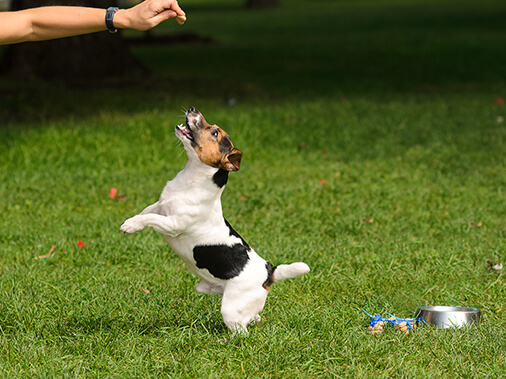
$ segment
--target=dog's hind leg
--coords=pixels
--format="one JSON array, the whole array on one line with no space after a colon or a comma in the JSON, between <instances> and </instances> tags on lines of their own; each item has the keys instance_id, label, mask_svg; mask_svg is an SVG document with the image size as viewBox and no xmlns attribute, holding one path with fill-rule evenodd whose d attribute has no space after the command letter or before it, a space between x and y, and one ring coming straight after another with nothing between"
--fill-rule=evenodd
<instances>
[{"instance_id":1,"label":"dog's hind leg","mask_svg":"<svg viewBox=\"0 0 506 379\"><path fill-rule=\"evenodd\" d=\"M261 316L258 314L257 314L250 323L250 325L254 325L254 324L262 322L261 321Z\"/></svg>"},{"instance_id":2,"label":"dog's hind leg","mask_svg":"<svg viewBox=\"0 0 506 379\"><path fill-rule=\"evenodd\" d=\"M213 285L204 280L202 280L195 288L196 291L200 293L213 294L223 294L223 287Z\"/></svg>"},{"instance_id":3,"label":"dog's hind leg","mask_svg":"<svg viewBox=\"0 0 506 379\"><path fill-rule=\"evenodd\" d=\"M228 282L223 293L221 312L225 323L230 330L235 334L248 334L247 326L260 320L259 312L263 309L267 297L268 291L259 285L252 288L241 288L240 283L236 283Z\"/></svg>"}]
</instances>

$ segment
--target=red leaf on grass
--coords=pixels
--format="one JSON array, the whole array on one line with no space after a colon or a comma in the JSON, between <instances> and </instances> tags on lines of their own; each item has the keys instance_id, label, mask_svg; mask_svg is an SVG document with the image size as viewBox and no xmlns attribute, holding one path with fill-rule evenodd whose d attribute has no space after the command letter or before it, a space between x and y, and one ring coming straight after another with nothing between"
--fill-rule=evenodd
<instances>
[{"instance_id":1,"label":"red leaf on grass","mask_svg":"<svg viewBox=\"0 0 506 379\"><path fill-rule=\"evenodd\" d=\"M111 199L115 199L118 192L118 190L114 187L110 189L109 196Z\"/></svg>"},{"instance_id":2,"label":"red leaf on grass","mask_svg":"<svg viewBox=\"0 0 506 379\"><path fill-rule=\"evenodd\" d=\"M496 104L502 104L504 103L504 99L502 97L498 97L497 99L496 97Z\"/></svg>"},{"instance_id":3,"label":"red leaf on grass","mask_svg":"<svg viewBox=\"0 0 506 379\"><path fill-rule=\"evenodd\" d=\"M85 243L80 240L77 242L77 246L81 248L84 248L86 246Z\"/></svg>"},{"instance_id":4,"label":"red leaf on grass","mask_svg":"<svg viewBox=\"0 0 506 379\"><path fill-rule=\"evenodd\" d=\"M122 200L126 200L127 198L128 197L124 194L119 194L117 188L114 188L114 187L110 189L109 196L112 199L117 201Z\"/></svg>"}]
</instances>

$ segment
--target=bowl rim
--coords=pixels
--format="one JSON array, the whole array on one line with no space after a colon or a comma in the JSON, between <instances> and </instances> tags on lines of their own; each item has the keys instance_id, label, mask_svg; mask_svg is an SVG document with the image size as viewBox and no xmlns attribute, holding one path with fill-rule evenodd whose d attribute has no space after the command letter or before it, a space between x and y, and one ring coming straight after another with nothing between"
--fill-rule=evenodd
<instances>
[{"instance_id":1,"label":"bowl rim","mask_svg":"<svg viewBox=\"0 0 506 379\"><path fill-rule=\"evenodd\" d=\"M431 305L427 306L419 306L418 309L419 312L426 311L424 312L445 313L449 313L453 312L460 313L480 313L480 310L478 308L458 306L450 306L434 305Z\"/></svg>"}]
</instances>

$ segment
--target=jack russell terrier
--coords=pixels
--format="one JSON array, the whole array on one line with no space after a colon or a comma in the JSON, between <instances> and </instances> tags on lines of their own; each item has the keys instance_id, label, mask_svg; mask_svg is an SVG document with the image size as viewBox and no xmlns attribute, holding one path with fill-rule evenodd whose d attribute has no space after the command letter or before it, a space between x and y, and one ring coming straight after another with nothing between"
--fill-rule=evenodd
<instances>
[{"instance_id":1,"label":"jack russell terrier","mask_svg":"<svg viewBox=\"0 0 506 379\"><path fill-rule=\"evenodd\" d=\"M301 262L275 266L261 258L240 236L227 221L222 214L221 197L228 179L229 171L239 171L242 153L234 147L228 134L216 125L210 125L198 110L192 107L186 113L186 126L178 125L175 129L176 136L182 143L187 153L188 161L184 169L178 173L174 179L166 183L158 202L146 207L140 214L128 219L121 225L120 230L130 234L149 227L162 234L165 240L186 264L190 271L203 279L196 287L197 292L222 295L221 312L225 323L232 332L247 334L247 325L260 321L259 313L263 309L270 287L273 283L283 279L297 277L310 271L308 266Z\"/></svg>"}]
</instances>

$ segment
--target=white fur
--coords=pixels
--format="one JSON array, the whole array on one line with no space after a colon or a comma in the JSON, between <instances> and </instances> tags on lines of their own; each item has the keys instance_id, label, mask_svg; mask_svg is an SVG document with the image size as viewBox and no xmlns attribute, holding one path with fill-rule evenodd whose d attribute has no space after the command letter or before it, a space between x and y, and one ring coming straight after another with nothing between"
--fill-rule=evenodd
<instances>
[{"instance_id":1,"label":"white fur","mask_svg":"<svg viewBox=\"0 0 506 379\"><path fill-rule=\"evenodd\" d=\"M121 225L120 230L130 234L149 227L162 234L165 240L186 264L191 272L203 279L196 287L197 292L222 295L221 311L225 324L235 333L247 333L247 325L260 320L259 312L263 309L269 291L263 285L267 279L266 262L251 247L248 253L249 260L239 275L227 280L215 277L208 270L197 268L193 250L196 245L232 245L243 242L240 238L231 235L222 214L221 195L225 186L220 188L212 181L213 175L219 170L201 162L190 142L181 131L176 128L176 135L182 142L188 156L188 161L184 169L165 185L158 202L147 207L139 214L128 219ZM289 265L280 265L274 270L273 281L299 276L310 271L305 263L299 262ZM188 112L186 121L190 123L198 121L192 119Z\"/></svg>"}]
</instances>

